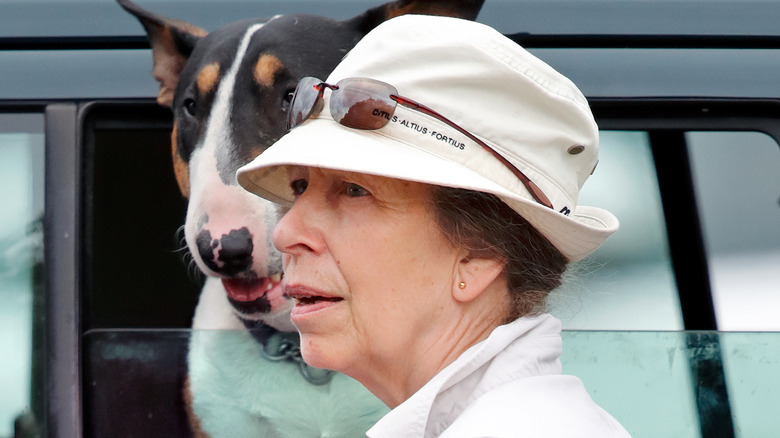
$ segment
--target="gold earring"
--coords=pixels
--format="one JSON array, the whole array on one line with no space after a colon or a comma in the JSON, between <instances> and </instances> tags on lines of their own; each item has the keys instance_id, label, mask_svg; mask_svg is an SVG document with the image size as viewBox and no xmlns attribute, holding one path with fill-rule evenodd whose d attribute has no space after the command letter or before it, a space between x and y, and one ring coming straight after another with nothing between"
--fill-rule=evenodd
<instances>
[{"instance_id":1,"label":"gold earring","mask_svg":"<svg viewBox=\"0 0 780 438\"><path fill-rule=\"evenodd\" d=\"M459 288L461 289L465 289L466 287L466 282L461 281L458 285Z\"/></svg>"}]
</instances>

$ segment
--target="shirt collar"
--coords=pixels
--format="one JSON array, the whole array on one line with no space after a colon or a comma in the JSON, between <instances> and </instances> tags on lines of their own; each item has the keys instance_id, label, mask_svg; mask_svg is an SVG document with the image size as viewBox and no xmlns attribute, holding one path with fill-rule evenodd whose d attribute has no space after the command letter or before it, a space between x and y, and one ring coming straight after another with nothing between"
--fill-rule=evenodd
<instances>
[{"instance_id":1,"label":"shirt collar","mask_svg":"<svg viewBox=\"0 0 780 438\"><path fill-rule=\"evenodd\" d=\"M423 437L427 430L445 430L475 398L499 384L499 380L488 375L495 364L502 370L500 378L513 380L533 375L561 373L559 357L561 352L560 321L548 314L536 316L520 318L510 323L495 328L488 338L469 348L454 361L438 373L413 395L386 415L367 432L367 437L376 438L407 436Z\"/></svg>"}]
</instances>

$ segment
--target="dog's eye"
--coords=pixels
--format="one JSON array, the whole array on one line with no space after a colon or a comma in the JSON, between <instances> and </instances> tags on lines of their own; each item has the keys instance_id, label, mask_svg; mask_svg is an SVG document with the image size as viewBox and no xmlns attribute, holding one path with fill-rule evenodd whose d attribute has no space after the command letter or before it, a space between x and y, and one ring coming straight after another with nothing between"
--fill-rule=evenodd
<instances>
[{"instance_id":1,"label":"dog's eye","mask_svg":"<svg viewBox=\"0 0 780 438\"><path fill-rule=\"evenodd\" d=\"M189 115L193 116L196 114L197 106L195 100L191 98L186 98L183 103L183 106L185 110Z\"/></svg>"},{"instance_id":2,"label":"dog's eye","mask_svg":"<svg viewBox=\"0 0 780 438\"><path fill-rule=\"evenodd\" d=\"M287 112L288 111L293 99L295 89L289 89L285 95L285 96L282 101L281 108L283 112Z\"/></svg>"}]
</instances>

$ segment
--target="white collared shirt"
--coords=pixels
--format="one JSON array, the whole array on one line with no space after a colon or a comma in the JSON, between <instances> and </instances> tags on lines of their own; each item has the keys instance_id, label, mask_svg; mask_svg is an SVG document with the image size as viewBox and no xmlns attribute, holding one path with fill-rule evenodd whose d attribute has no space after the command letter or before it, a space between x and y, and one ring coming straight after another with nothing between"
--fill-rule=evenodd
<instances>
[{"instance_id":1,"label":"white collared shirt","mask_svg":"<svg viewBox=\"0 0 780 438\"><path fill-rule=\"evenodd\" d=\"M533 317L523 317L511 323L497 327L487 339L468 349L409 398L386 415L367 432L369 438L430 437L556 437L628 437L629 435L617 421L592 401L578 377L561 375L560 355L562 350L561 322L547 313Z\"/></svg>"}]
</instances>

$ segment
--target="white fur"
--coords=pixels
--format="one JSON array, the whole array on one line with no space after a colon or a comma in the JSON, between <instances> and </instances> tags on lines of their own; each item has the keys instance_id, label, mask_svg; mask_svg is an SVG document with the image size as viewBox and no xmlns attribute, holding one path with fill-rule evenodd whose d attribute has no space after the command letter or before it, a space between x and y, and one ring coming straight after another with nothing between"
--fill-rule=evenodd
<instances>
[{"instance_id":1,"label":"white fur","mask_svg":"<svg viewBox=\"0 0 780 438\"><path fill-rule=\"evenodd\" d=\"M194 330L190 346L190 388L195 397L194 409L203 430L208 432L212 438L257 437L361 437L389 409L373 396L358 382L342 374L335 374L328 385L318 386L312 385L302 378L297 364L290 362L271 362L260 358L259 345L246 330Z\"/></svg>"},{"instance_id":2,"label":"white fur","mask_svg":"<svg viewBox=\"0 0 780 438\"><path fill-rule=\"evenodd\" d=\"M192 326L192 330L241 330L245 329L243 324L234 313L232 307L228 302L226 292L219 278L213 277L208 277L200 294L198 304L196 308Z\"/></svg>"}]
</instances>

